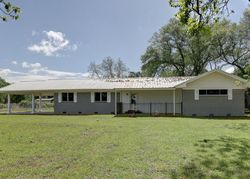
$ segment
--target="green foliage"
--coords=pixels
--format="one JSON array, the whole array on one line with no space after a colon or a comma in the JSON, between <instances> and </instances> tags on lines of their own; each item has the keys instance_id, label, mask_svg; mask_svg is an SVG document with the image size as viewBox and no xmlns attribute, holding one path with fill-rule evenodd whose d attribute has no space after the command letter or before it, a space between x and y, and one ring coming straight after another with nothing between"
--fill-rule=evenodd
<instances>
[{"instance_id":1,"label":"green foliage","mask_svg":"<svg viewBox=\"0 0 250 179\"><path fill-rule=\"evenodd\" d=\"M178 9L176 16L180 21L183 24L187 25L190 33L195 34L201 30L205 28L208 28L209 24L218 22L221 18L225 17L225 15L229 15L230 13L234 13L234 11L228 9L228 6L229 0L169 0L170 5L173 7Z\"/></svg>"},{"instance_id":2,"label":"green foliage","mask_svg":"<svg viewBox=\"0 0 250 179\"><path fill-rule=\"evenodd\" d=\"M131 78L142 77L142 73L140 71L136 72L131 72L133 71L129 72L129 73L128 77Z\"/></svg>"},{"instance_id":3,"label":"green foliage","mask_svg":"<svg viewBox=\"0 0 250 179\"><path fill-rule=\"evenodd\" d=\"M9 83L5 81L5 80L0 77L0 88L4 87L9 85ZM0 94L0 103L5 103L6 101L6 97L8 97L4 94Z\"/></svg>"},{"instance_id":4,"label":"green foliage","mask_svg":"<svg viewBox=\"0 0 250 179\"><path fill-rule=\"evenodd\" d=\"M9 85L9 83L5 81L5 80L0 77L0 88L4 87Z\"/></svg>"},{"instance_id":5,"label":"green foliage","mask_svg":"<svg viewBox=\"0 0 250 179\"><path fill-rule=\"evenodd\" d=\"M4 0L0 0L0 18L2 21L6 21L10 18L14 20L20 19L19 18L19 14L21 13L21 9L18 7L11 4L11 3Z\"/></svg>"},{"instance_id":6,"label":"green foliage","mask_svg":"<svg viewBox=\"0 0 250 179\"><path fill-rule=\"evenodd\" d=\"M26 99L30 98L28 96L20 95L11 95L11 102L14 103L18 103L25 99ZM0 103L6 103L7 101L7 95L5 94L0 94ZM5 80L0 77L0 88L4 87L9 85L9 83L5 81Z\"/></svg>"},{"instance_id":7,"label":"green foliage","mask_svg":"<svg viewBox=\"0 0 250 179\"><path fill-rule=\"evenodd\" d=\"M247 64L244 68L244 73L241 73L243 72L238 69L236 69L235 74L239 76L240 76L245 79L250 80L250 64Z\"/></svg>"},{"instance_id":8,"label":"green foliage","mask_svg":"<svg viewBox=\"0 0 250 179\"><path fill-rule=\"evenodd\" d=\"M233 66L237 70L237 74L242 77L248 78L248 66L250 62L250 9L246 9L245 13L239 24L223 19L222 21L212 24L209 27L200 29L195 35L189 33L188 26L183 26L181 22L175 19L171 19L169 23L165 26L157 33L153 37L146 51L141 58L142 64L142 71L145 76L165 76L176 75L181 76L198 75L208 70L221 69L226 66Z\"/></svg>"},{"instance_id":9,"label":"green foliage","mask_svg":"<svg viewBox=\"0 0 250 179\"><path fill-rule=\"evenodd\" d=\"M171 19L169 23L165 27L161 28L159 32L155 34L151 40L150 44L145 53L142 55L141 60L143 65L142 70L144 76L163 76L176 75L181 76L198 75L206 70L207 65L212 58L211 46L211 42L209 39L211 34L208 30L201 31L195 36L190 35L187 28L181 25L179 21L175 19Z\"/></svg>"},{"instance_id":10,"label":"green foliage","mask_svg":"<svg viewBox=\"0 0 250 179\"><path fill-rule=\"evenodd\" d=\"M0 159L1 167L0 178L119 178L183 178L187 179L200 178L249 178L250 158L250 127L249 120L212 120L197 118L180 118L154 117L128 118L114 117L110 115L86 116L66 116L12 115L2 115L0 118L0 149L1 155Z\"/></svg>"},{"instance_id":11,"label":"green foliage","mask_svg":"<svg viewBox=\"0 0 250 179\"><path fill-rule=\"evenodd\" d=\"M214 48L214 53L218 60L222 62L224 66L226 65L230 65L235 67L238 72L236 73L242 77L243 77L248 74L245 70L247 66L250 62L250 31L248 27L250 23L249 19L250 19L247 13L244 13L244 15L239 24L233 23L227 20L224 20L220 22L213 25L212 30L212 40ZM249 10L247 8L246 12Z\"/></svg>"},{"instance_id":12,"label":"green foliage","mask_svg":"<svg viewBox=\"0 0 250 179\"><path fill-rule=\"evenodd\" d=\"M14 103L20 103L21 101L26 99L25 95L11 95L11 102Z\"/></svg>"}]
</instances>

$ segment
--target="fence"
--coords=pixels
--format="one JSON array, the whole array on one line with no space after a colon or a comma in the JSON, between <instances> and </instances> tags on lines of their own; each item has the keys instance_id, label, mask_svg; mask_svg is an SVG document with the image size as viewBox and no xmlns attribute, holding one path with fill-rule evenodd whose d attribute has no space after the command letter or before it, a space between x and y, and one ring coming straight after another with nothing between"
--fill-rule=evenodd
<instances>
[{"instance_id":1,"label":"fence","mask_svg":"<svg viewBox=\"0 0 250 179\"><path fill-rule=\"evenodd\" d=\"M174 104L172 103L139 103L135 104L125 103L118 103L117 106L117 113L120 114L139 114L158 115L172 115L174 112ZM175 114L182 114L182 103L175 103Z\"/></svg>"}]
</instances>

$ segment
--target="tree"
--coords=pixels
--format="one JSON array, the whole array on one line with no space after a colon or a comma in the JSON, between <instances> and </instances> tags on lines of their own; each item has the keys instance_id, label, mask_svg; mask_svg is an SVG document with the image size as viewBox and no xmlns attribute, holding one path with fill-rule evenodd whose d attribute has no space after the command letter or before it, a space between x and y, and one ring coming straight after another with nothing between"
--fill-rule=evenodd
<instances>
[{"instance_id":1,"label":"tree","mask_svg":"<svg viewBox=\"0 0 250 179\"><path fill-rule=\"evenodd\" d=\"M0 88L4 87L9 85L9 83L5 81L5 80L0 77Z\"/></svg>"},{"instance_id":2,"label":"tree","mask_svg":"<svg viewBox=\"0 0 250 179\"><path fill-rule=\"evenodd\" d=\"M181 25L179 21L175 19L171 19L169 23L160 30L160 32L156 33L151 40L150 44L145 53L141 56L142 66L142 71L145 76L168 76L175 75L182 76L197 75L205 71L206 66L212 58L211 47L210 35L206 33L201 32L195 36L191 36L187 31L186 27Z\"/></svg>"},{"instance_id":3,"label":"tree","mask_svg":"<svg viewBox=\"0 0 250 179\"><path fill-rule=\"evenodd\" d=\"M93 62L90 63L89 68L89 72L91 77L98 78L109 78L107 79L114 78L122 78L126 76L127 76L127 72L128 70L126 66L121 59L119 59L115 60L110 57L108 57L104 59L101 64L97 64Z\"/></svg>"},{"instance_id":4,"label":"tree","mask_svg":"<svg viewBox=\"0 0 250 179\"><path fill-rule=\"evenodd\" d=\"M110 57L108 57L102 61L101 68L103 78L114 78L115 76L114 72L115 70L115 61Z\"/></svg>"},{"instance_id":5,"label":"tree","mask_svg":"<svg viewBox=\"0 0 250 179\"><path fill-rule=\"evenodd\" d=\"M21 101L26 99L27 97L28 96L20 95L11 95L11 102L14 103L20 103ZM5 81L5 80L0 77L0 88L10 85L11 84ZM5 94L0 94L0 103L6 103L7 101L7 95Z\"/></svg>"},{"instance_id":6,"label":"tree","mask_svg":"<svg viewBox=\"0 0 250 179\"><path fill-rule=\"evenodd\" d=\"M116 77L118 78L122 78L126 76L127 74L128 69L127 68L126 66L121 59L118 59L115 65L114 70L116 73Z\"/></svg>"},{"instance_id":7,"label":"tree","mask_svg":"<svg viewBox=\"0 0 250 179\"><path fill-rule=\"evenodd\" d=\"M242 77L245 75L247 75L246 68L250 61L250 45L249 34L247 34L245 29L244 28L244 24L238 24L232 23L229 21L225 20L219 23L218 23L213 26L212 31L213 35L212 40L215 51L214 50L215 55L217 58L223 65L224 66L228 65L236 67L237 71L239 71L238 73ZM245 18L246 17L243 17L243 22Z\"/></svg>"},{"instance_id":8,"label":"tree","mask_svg":"<svg viewBox=\"0 0 250 179\"><path fill-rule=\"evenodd\" d=\"M101 66L95 63L96 62L91 62L89 66L88 71L89 72L91 77L101 78L102 76Z\"/></svg>"},{"instance_id":9,"label":"tree","mask_svg":"<svg viewBox=\"0 0 250 179\"><path fill-rule=\"evenodd\" d=\"M140 71L136 72L131 71L131 73L130 71L128 77L131 78L135 78L142 77L142 73Z\"/></svg>"},{"instance_id":10,"label":"tree","mask_svg":"<svg viewBox=\"0 0 250 179\"><path fill-rule=\"evenodd\" d=\"M234 11L233 10L229 10L228 6L229 0L169 0L170 5L173 7L178 8L178 11L176 15L180 22L188 26L189 33L190 32L195 33L201 30L202 29L206 29L210 23L218 22L220 19L224 14L229 15L230 13L234 13Z\"/></svg>"},{"instance_id":11,"label":"tree","mask_svg":"<svg viewBox=\"0 0 250 179\"><path fill-rule=\"evenodd\" d=\"M250 7L246 9L243 15L243 19L242 17L240 23L240 28L241 28L244 35L245 35L246 39L250 41Z\"/></svg>"},{"instance_id":12,"label":"tree","mask_svg":"<svg viewBox=\"0 0 250 179\"><path fill-rule=\"evenodd\" d=\"M242 72L240 70L236 69L234 73L239 76L241 76L241 77L246 79L249 80L250 80L250 64L247 64L244 69L244 72L246 73L242 74Z\"/></svg>"},{"instance_id":13,"label":"tree","mask_svg":"<svg viewBox=\"0 0 250 179\"><path fill-rule=\"evenodd\" d=\"M9 85L9 83L5 81L5 80L0 77L0 88L4 87ZM3 94L0 94L0 103L5 103L6 102L6 98L7 96Z\"/></svg>"},{"instance_id":14,"label":"tree","mask_svg":"<svg viewBox=\"0 0 250 179\"><path fill-rule=\"evenodd\" d=\"M20 15L21 10L20 8L11 4L11 3L4 0L0 0L0 18L1 20L6 21L10 18L16 20L19 18L19 13Z\"/></svg>"}]
</instances>

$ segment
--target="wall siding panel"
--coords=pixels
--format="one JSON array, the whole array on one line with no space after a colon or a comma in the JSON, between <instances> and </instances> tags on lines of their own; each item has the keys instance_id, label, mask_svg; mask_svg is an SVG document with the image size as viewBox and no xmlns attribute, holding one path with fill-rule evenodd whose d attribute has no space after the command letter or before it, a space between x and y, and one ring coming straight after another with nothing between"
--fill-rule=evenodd
<instances>
[{"instance_id":1,"label":"wall siding panel","mask_svg":"<svg viewBox=\"0 0 250 179\"><path fill-rule=\"evenodd\" d=\"M208 115L212 114L215 116L226 116L229 114L233 116L244 116L244 90L233 90L233 100L228 100L228 96L201 96L200 95L199 100L195 100L194 93L195 95L194 90L183 90L183 115L190 116L194 114L198 116L210 116Z\"/></svg>"},{"instance_id":2,"label":"wall siding panel","mask_svg":"<svg viewBox=\"0 0 250 179\"><path fill-rule=\"evenodd\" d=\"M55 113L60 114L66 113L67 114L92 114L96 113L101 114L109 114L114 113L115 105L115 97L114 93L111 93L111 102L109 103L101 102L97 102L91 103L91 94L92 93L88 92L77 93L77 103L71 102L64 102L58 103L58 96L57 92L54 96L56 98L54 99L55 103Z\"/></svg>"}]
</instances>

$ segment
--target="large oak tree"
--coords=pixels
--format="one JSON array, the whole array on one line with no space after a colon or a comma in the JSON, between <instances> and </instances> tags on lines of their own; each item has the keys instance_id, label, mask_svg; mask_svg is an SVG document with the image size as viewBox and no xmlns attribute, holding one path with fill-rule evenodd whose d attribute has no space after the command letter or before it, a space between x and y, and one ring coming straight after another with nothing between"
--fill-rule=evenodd
<instances>
[{"instance_id":1,"label":"large oak tree","mask_svg":"<svg viewBox=\"0 0 250 179\"><path fill-rule=\"evenodd\" d=\"M152 38L149 46L146 51L142 56L141 60L143 65L142 70L143 74L147 76L158 76L175 75L182 76L197 75L205 71L206 66L212 58L211 45L211 41L207 40L209 38L210 34L200 32L200 33L195 36L191 36L188 32L186 27L181 25L179 21L175 19L171 19L169 23L165 26L157 33Z\"/></svg>"}]
</instances>

